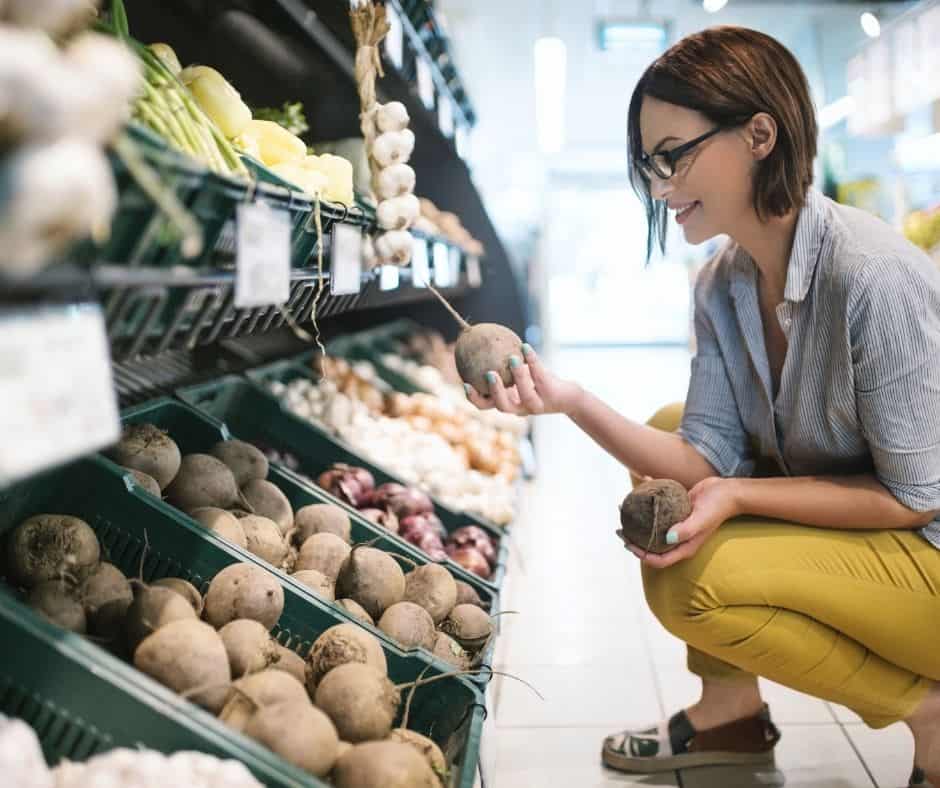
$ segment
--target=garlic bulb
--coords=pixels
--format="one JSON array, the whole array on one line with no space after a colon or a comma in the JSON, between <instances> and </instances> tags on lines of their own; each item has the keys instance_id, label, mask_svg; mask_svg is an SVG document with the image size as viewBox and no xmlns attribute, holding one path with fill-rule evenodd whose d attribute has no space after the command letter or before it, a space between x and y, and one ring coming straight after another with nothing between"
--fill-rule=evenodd
<instances>
[{"instance_id":1,"label":"garlic bulb","mask_svg":"<svg viewBox=\"0 0 940 788\"><path fill-rule=\"evenodd\" d=\"M399 266L406 266L411 260L413 249L413 239L410 233L405 230L394 230L381 234L375 241L375 249L381 263Z\"/></svg>"},{"instance_id":2,"label":"garlic bulb","mask_svg":"<svg viewBox=\"0 0 940 788\"><path fill-rule=\"evenodd\" d=\"M64 140L45 146L25 146L4 160L2 177L6 180L10 197L0 205L0 271L12 275L29 275L62 252L73 242L88 235L97 228L108 226L117 201L116 191L110 168L104 154L94 145L70 140Z\"/></svg>"},{"instance_id":3,"label":"garlic bulb","mask_svg":"<svg viewBox=\"0 0 940 788\"><path fill-rule=\"evenodd\" d=\"M416 181L415 171L408 165L401 162L381 169L376 178L376 187L377 195L380 200L388 199L413 192Z\"/></svg>"},{"instance_id":4,"label":"garlic bulb","mask_svg":"<svg viewBox=\"0 0 940 788\"><path fill-rule=\"evenodd\" d=\"M380 202L377 208L377 217L380 228L391 230L401 230L410 228L419 217L419 208L418 199L412 194L405 194Z\"/></svg>"},{"instance_id":5,"label":"garlic bulb","mask_svg":"<svg viewBox=\"0 0 940 788\"><path fill-rule=\"evenodd\" d=\"M8 718L0 713L0 767L2 771L4 784L25 788L54 788L55 782L46 765L38 738L33 728L21 720Z\"/></svg>"},{"instance_id":6,"label":"garlic bulb","mask_svg":"<svg viewBox=\"0 0 940 788\"><path fill-rule=\"evenodd\" d=\"M377 163L384 168L400 162L403 163L408 161L414 149L415 141L415 134L409 129L386 132L378 136L373 142L371 153Z\"/></svg>"},{"instance_id":7,"label":"garlic bulb","mask_svg":"<svg viewBox=\"0 0 940 788\"><path fill-rule=\"evenodd\" d=\"M394 101L384 105L380 105L376 111L374 119L376 127L380 133L400 131L408 128L410 120L406 107L400 102Z\"/></svg>"}]
</instances>

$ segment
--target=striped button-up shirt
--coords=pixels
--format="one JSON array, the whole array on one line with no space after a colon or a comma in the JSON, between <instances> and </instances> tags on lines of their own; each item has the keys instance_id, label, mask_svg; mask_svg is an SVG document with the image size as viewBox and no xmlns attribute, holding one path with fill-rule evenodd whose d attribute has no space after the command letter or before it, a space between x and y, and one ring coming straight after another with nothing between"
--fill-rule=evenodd
<instances>
[{"instance_id":1,"label":"striped button-up shirt","mask_svg":"<svg viewBox=\"0 0 940 788\"><path fill-rule=\"evenodd\" d=\"M697 346L680 434L712 464L720 476L752 476L758 460L771 461L784 476L874 473L899 502L916 511L940 510L940 272L930 258L872 215L834 203L812 188L799 216L785 283L784 300L775 311L788 345L777 393L774 397L758 295L758 271L752 258L732 241L700 272L695 289L695 327ZM940 549L940 516L920 532Z\"/></svg>"}]
</instances>

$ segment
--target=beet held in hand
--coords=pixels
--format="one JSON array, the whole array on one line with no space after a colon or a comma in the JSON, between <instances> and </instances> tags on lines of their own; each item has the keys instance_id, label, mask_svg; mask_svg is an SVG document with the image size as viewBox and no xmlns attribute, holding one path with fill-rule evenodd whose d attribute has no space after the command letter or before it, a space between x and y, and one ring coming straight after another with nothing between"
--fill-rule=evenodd
<instances>
[{"instance_id":1,"label":"beet held in hand","mask_svg":"<svg viewBox=\"0 0 940 788\"><path fill-rule=\"evenodd\" d=\"M667 552L676 546L666 543L666 534L672 526L688 518L691 513L691 504L685 488L677 482L667 479L646 481L636 487L625 499L620 510L622 529L616 532L626 542L646 551L661 554Z\"/></svg>"}]
</instances>

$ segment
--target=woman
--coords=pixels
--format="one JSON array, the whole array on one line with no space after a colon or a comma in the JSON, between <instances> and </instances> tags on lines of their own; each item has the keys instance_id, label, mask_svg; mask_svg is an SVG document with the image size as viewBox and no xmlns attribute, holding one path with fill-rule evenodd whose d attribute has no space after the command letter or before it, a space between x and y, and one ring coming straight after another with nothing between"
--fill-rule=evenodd
<instances>
[{"instance_id":1,"label":"woman","mask_svg":"<svg viewBox=\"0 0 940 788\"><path fill-rule=\"evenodd\" d=\"M940 275L928 258L873 217L830 201L811 188L817 129L807 82L795 58L774 39L752 30L723 26L682 39L648 68L632 94L628 123L631 178L649 213L649 244L664 242L668 208L691 244L725 233L731 240L700 273L695 290L696 351L685 408L664 409L646 426L625 419L580 386L552 375L527 345L511 362L515 384L507 390L494 373L486 395L467 388L475 405L520 414L564 413L614 457L640 476L677 479L689 490L693 513L668 534L675 548L660 557L626 545L642 562L646 599L664 626L688 644L688 668L702 678L701 700L649 730L620 732L604 740L602 758L609 767L651 773L696 765L769 762L779 735L760 696L757 675L853 709L874 729L903 719L915 738L915 767L910 784L940 783L940 436Z\"/></svg>"}]
</instances>

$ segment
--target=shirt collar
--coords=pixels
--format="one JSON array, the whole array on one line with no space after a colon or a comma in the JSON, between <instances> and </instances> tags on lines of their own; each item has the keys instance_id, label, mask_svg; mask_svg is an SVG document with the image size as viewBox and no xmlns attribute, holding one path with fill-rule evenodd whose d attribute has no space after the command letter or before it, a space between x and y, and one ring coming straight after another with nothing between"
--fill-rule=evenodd
<instances>
[{"instance_id":1,"label":"shirt collar","mask_svg":"<svg viewBox=\"0 0 940 788\"><path fill-rule=\"evenodd\" d=\"M825 197L812 187L808 191L804 204L799 214L788 266L783 299L790 302L801 302L805 299L814 275L826 230L825 211ZM739 297L742 288L754 288L756 268L754 262L744 250L738 246L732 281L732 297Z\"/></svg>"},{"instance_id":2,"label":"shirt collar","mask_svg":"<svg viewBox=\"0 0 940 788\"><path fill-rule=\"evenodd\" d=\"M826 229L825 216L825 197L811 186L799 215L788 267L784 295L785 301L800 302L804 300L809 289L818 261Z\"/></svg>"}]
</instances>

